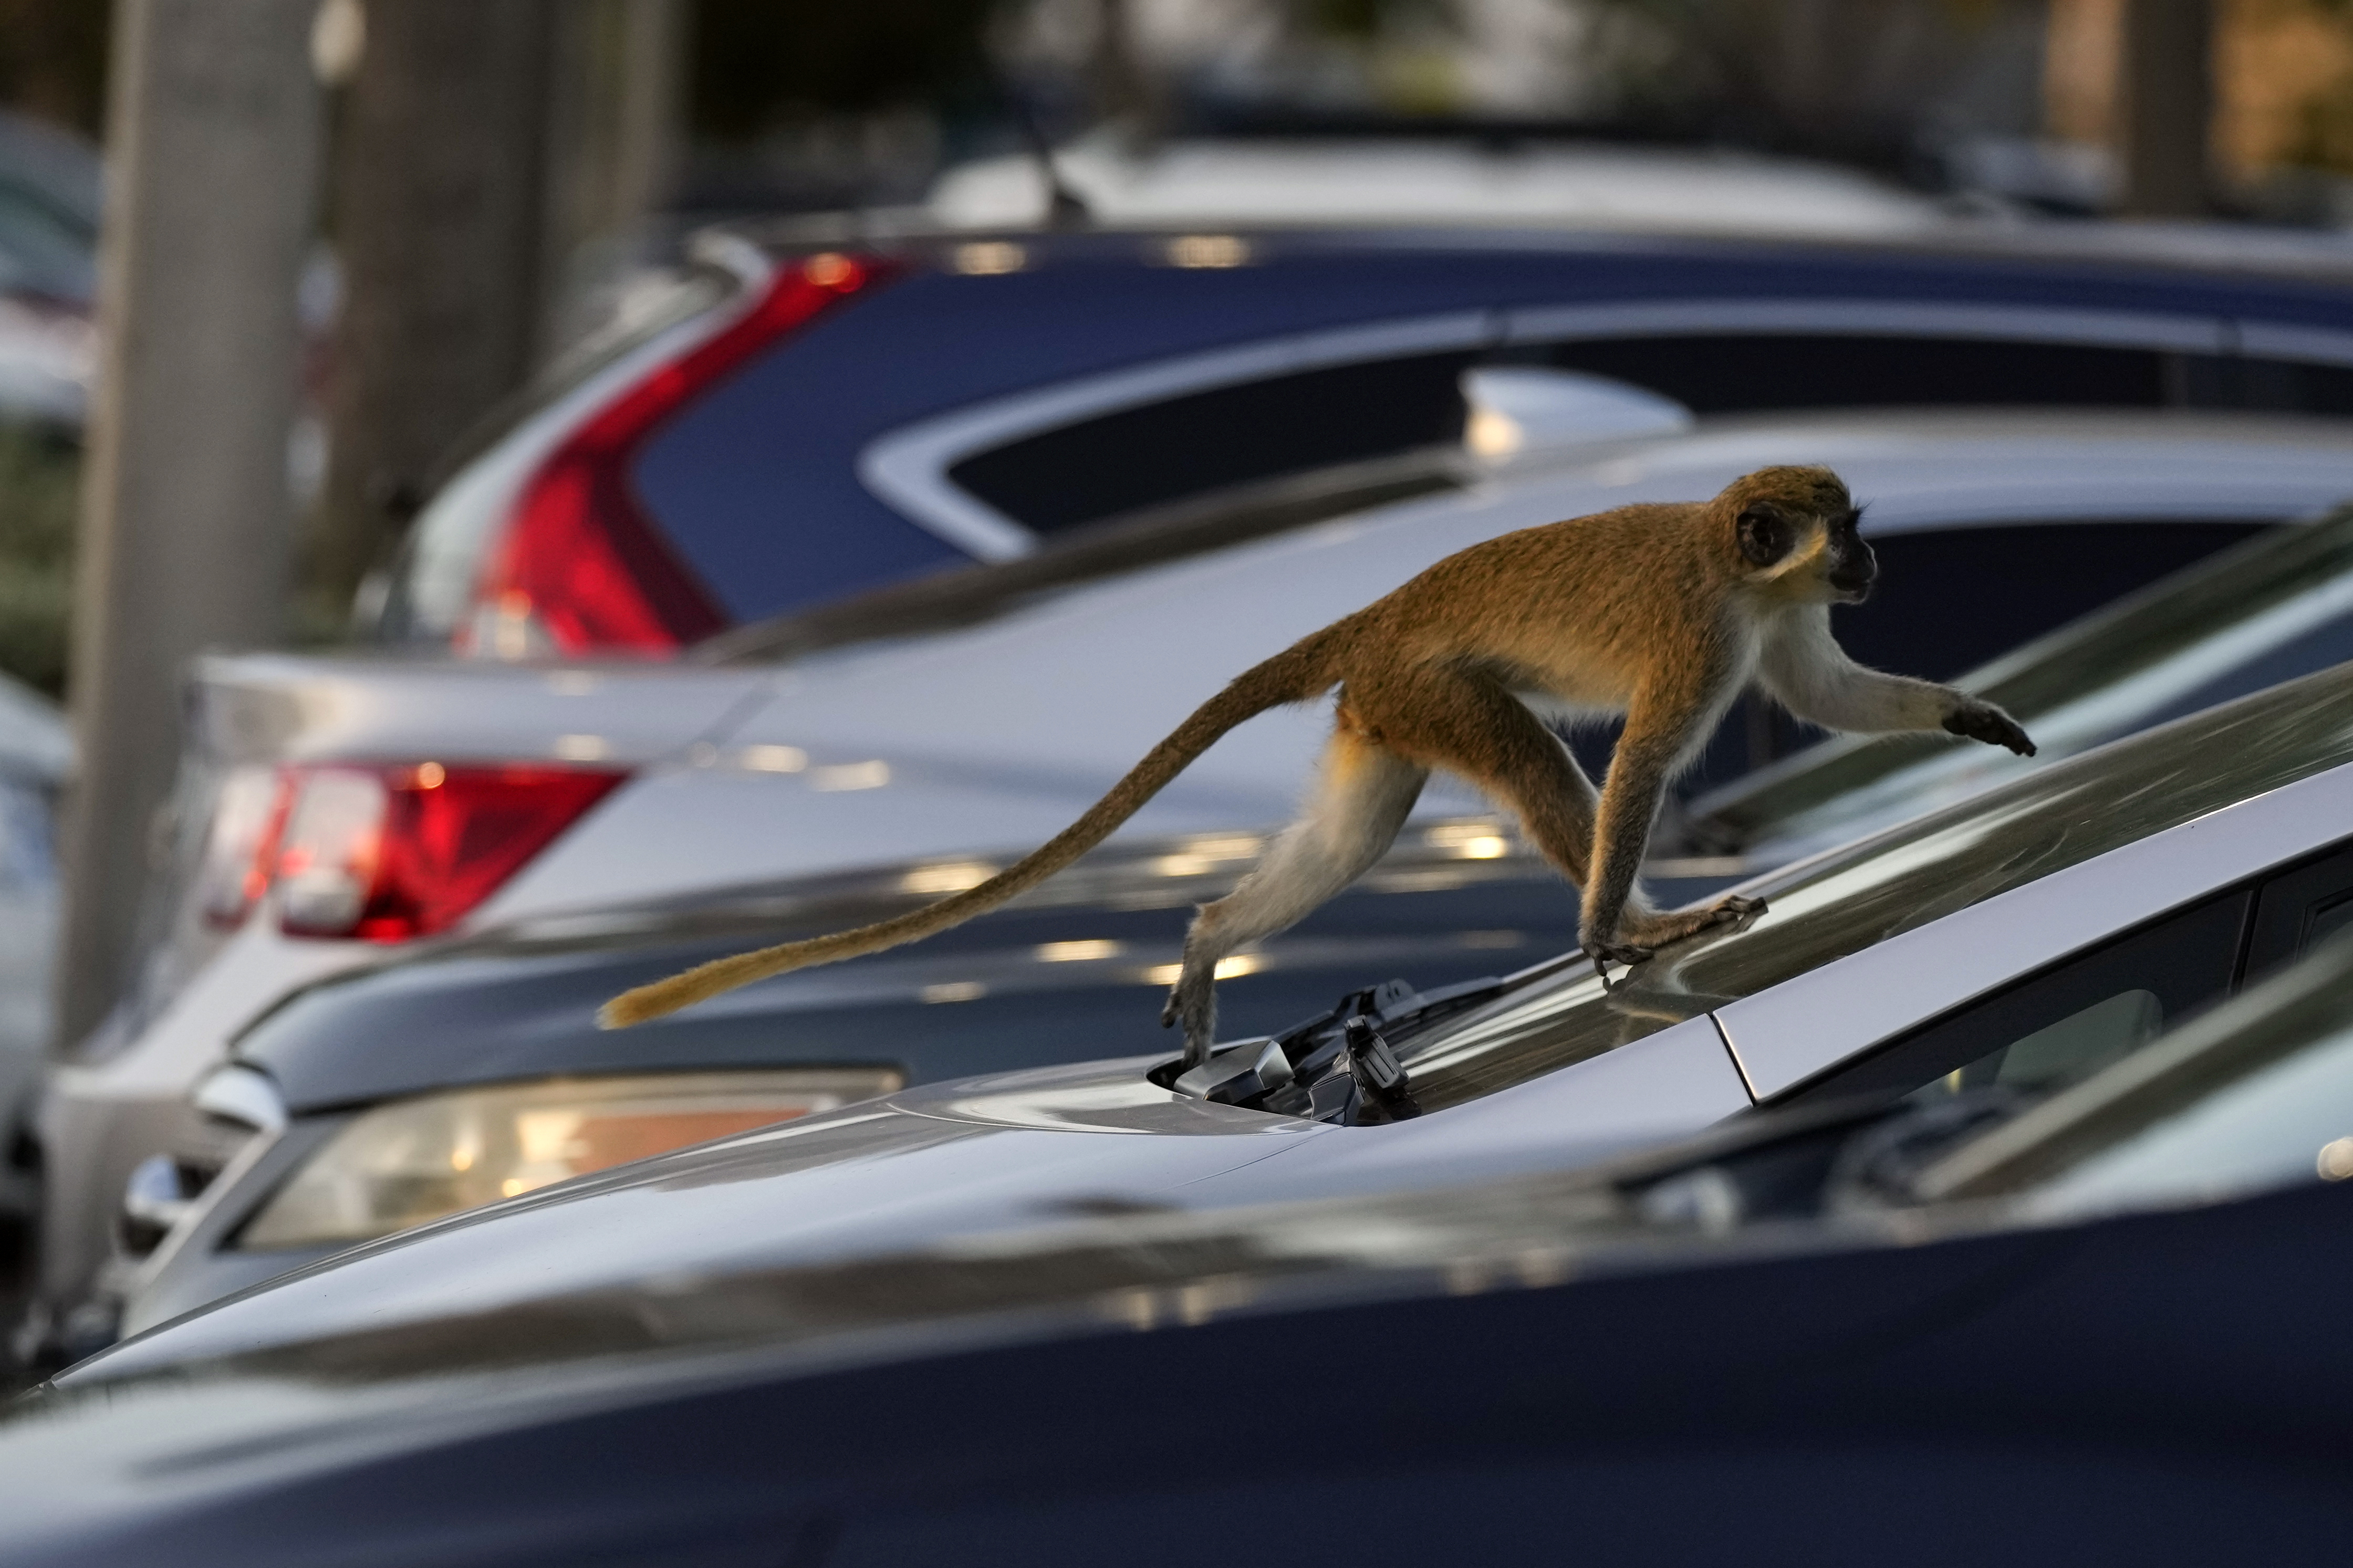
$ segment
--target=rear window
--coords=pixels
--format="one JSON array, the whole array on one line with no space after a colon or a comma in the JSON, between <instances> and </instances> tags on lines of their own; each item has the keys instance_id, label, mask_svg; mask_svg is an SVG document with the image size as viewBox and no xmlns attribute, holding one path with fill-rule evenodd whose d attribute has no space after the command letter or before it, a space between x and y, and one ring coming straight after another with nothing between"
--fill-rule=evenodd
<instances>
[{"instance_id":1,"label":"rear window","mask_svg":"<svg viewBox=\"0 0 2353 1568\"><path fill-rule=\"evenodd\" d=\"M1192 394L1046 432L969 458L948 469L951 480L1039 533L1047 535L1212 490L1461 440L1466 414L1459 379L1479 356L1461 351L1331 367Z\"/></svg>"}]
</instances>

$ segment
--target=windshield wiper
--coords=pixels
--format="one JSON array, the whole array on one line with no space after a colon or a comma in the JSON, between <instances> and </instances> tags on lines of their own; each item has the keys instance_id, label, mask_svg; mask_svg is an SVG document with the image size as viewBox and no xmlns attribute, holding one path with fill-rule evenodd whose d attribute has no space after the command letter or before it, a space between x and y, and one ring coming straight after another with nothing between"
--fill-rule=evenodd
<instances>
[{"instance_id":1,"label":"windshield wiper","mask_svg":"<svg viewBox=\"0 0 2353 1568\"><path fill-rule=\"evenodd\" d=\"M1155 1082L1187 1097L1339 1125L1357 1125L1408 1119L1422 1111L1394 1046L1441 1020L1487 1002L1523 983L1524 975L1485 977L1421 993L1401 978L1345 994L1335 1006L1273 1037L1254 1037L1217 1047L1207 1063L1180 1074L1177 1060L1164 1064L1148 1074Z\"/></svg>"}]
</instances>

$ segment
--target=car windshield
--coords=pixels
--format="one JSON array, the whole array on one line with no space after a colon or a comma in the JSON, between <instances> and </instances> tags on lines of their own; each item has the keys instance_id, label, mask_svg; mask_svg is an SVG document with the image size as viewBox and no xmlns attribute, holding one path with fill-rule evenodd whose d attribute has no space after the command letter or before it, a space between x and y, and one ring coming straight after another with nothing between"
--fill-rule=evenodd
<instances>
[{"instance_id":1,"label":"car windshield","mask_svg":"<svg viewBox=\"0 0 2353 1568\"><path fill-rule=\"evenodd\" d=\"M2064 755L2124 732L2257 689L2280 675L2331 663L2353 652L2353 508L2306 525L2276 530L2177 574L2103 611L2087 616L1959 679L1962 688L1983 693L2027 723L2046 752ZM1974 789L2007 761L1978 745L1941 736L1909 735L1831 741L1693 804L1689 832L1694 843L1722 852L1769 842L1804 842L1891 806L1915 809ZM2311 638L2333 637L2348 647L2312 650L2285 671L2264 672L2283 651Z\"/></svg>"},{"instance_id":2,"label":"car windshield","mask_svg":"<svg viewBox=\"0 0 2353 1568\"><path fill-rule=\"evenodd\" d=\"M2353 1178L2353 941L2341 937L2299 964L2105 1071L1943 1156L1915 1181L1917 1196L1936 1200L2019 1195L2028 1215L2054 1220L2158 1205L2215 1201L2302 1182Z\"/></svg>"},{"instance_id":3,"label":"car windshield","mask_svg":"<svg viewBox=\"0 0 2353 1568\"><path fill-rule=\"evenodd\" d=\"M1771 907L1746 927L1711 934L1662 952L1607 992L1582 961L1564 958L1493 1002L1414 1039L1399 1054L1425 1110L1461 1102L1610 1050L2046 875L2353 759L2353 665L2332 668L2021 778L2008 785L1749 884Z\"/></svg>"}]
</instances>

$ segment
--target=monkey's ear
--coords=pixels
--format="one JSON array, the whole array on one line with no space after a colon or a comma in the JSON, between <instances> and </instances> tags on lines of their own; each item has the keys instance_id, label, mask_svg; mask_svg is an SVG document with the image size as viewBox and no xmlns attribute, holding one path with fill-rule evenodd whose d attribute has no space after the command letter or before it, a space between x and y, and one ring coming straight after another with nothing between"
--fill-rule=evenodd
<instances>
[{"instance_id":1,"label":"monkey's ear","mask_svg":"<svg viewBox=\"0 0 2353 1568\"><path fill-rule=\"evenodd\" d=\"M1742 510L1737 520L1737 540L1743 556L1758 567L1770 565L1787 554L1795 541L1795 528L1778 510L1766 503L1756 503Z\"/></svg>"}]
</instances>

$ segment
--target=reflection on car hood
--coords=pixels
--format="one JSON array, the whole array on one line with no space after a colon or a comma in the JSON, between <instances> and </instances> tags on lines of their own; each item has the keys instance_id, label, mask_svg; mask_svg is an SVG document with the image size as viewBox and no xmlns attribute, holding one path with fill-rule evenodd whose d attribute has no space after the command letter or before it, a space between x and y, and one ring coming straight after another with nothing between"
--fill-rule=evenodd
<instances>
[{"instance_id":1,"label":"reflection on car hood","mask_svg":"<svg viewBox=\"0 0 2353 1568\"><path fill-rule=\"evenodd\" d=\"M60 1377L69 1392L212 1372L342 1386L599 1362L646 1352L832 1349L827 1354L897 1353L974 1330L1062 1332L1195 1324L1228 1313L1377 1294L1477 1291L1769 1252L1928 1234L1918 1218L1865 1215L1836 1226L1761 1227L1736 1241L1647 1221L1621 1184L1684 1157L1680 1151L1595 1168L1428 1192L1280 1203L1194 1213L1166 1208L1134 1192L1034 1203L1096 1139L1063 1139L1059 1172L1017 1177L995 1194L946 1198L962 1150L1048 1128L1110 1134L1213 1133L1166 1139L1166 1176L1262 1157L1266 1144L1267 1121L1165 1096L1134 1078L1065 1071L955 1086L647 1163L617 1179L591 1179L379 1243L125 1342ZM822 1172L886 1158L928 1173L849 1221L795 1226L821 1198ZM1957 1229L1983 1222L1956 1211Z\"/></svg>"},{"instance_id":2,"label":"reflection on car hood","mask_svg":"<svg viewBox=\"0 0 2353 1568\"><path fill-rule=\"evenodd\" d=\"M111 1367L211 1357L346 1332L362 1323L426 1322L526 1301L726 1275L930 1245L944 1237L1031 1225L1073 1203L1165 1207L1167 1190L1228 1171L1332 1129L1175 1096L1145 1079L1146 1058L955 1080L662 1156L486 1207L374 1243L129 1342L102 1359Z\"/></svg>"},{"instance_id":3,"label":"reflection on car hood","mask_svg":"<svg viewBox=\"0 0 2353 1568\"><path fill-rule=\"evenodd\" d=\"M324 981L269 1013L236 1043L238 1058L270 1074L292 1113L348 1107L392 1096L546 1075L862 1063L894 1065L914 1083L1166 1047L1157 1004L1192 905L1224 892L1263 840L1232 832L1146 839L1109 847L1014 904L913 949L773 978L635 1030L599 1030L595 1009L617 993L731 952L887 919L987 876L995 864L972 858L910 863L712 894L691 901L548 917L390 956L378 969ZM1227 983L1227 1016L1243 1033L1283 1027L1328 1006L1343 993L1399 976L1424 989L1511 969L1554 951L1574 933L1574 897L1545 864L1514 848L1500 821L1472 817L1410 832L1373 871L1327 908L1256 952L1251 973Z\"/></svg>"}]
</instances>

